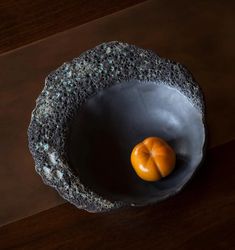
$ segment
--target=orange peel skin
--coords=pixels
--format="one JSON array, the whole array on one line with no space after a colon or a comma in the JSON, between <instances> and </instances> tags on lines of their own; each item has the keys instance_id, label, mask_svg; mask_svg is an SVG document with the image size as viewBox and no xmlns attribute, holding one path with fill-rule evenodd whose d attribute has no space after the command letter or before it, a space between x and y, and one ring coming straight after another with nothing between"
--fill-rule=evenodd
<instances>
[{"instance_id":1,"label":"orange peel skin","mask_svg":"<svg viewBox=\"0 0 235 250\"><path fill-rule=\"evenodd\" d=\"M131 162L134 169L137 175L142 179L146 181L157 181L164 177L168 176L174 169L176 160L176 156L174 151L163 139L156 137L148 137L143 141L136 145L132 151L131 156Z\"/></svg>"}]
</instances>

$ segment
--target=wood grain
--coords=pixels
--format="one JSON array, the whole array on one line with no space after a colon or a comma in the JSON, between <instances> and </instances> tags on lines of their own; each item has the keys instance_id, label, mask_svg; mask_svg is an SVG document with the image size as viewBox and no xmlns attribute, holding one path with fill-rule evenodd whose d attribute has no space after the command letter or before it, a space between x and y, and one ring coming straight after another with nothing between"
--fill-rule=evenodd
<instances>
[{"instance_id":1,"label":"wood grain","mask_svg":"<svg viewBox=\"0 0 235 250\"><path fill-rule=\"evenodd\" d=\"M73 206L67 203L43 212L28 218L0 228L0 243L1 249L15 248L20 249L135 249L165 249L169 250L174 249L234 249L235 243L234 233L235 227L235 191L234 173L235 159L233 155L235 148L235 140L231 142L217 147L209 151L205 164L199 170L187 188L173 198L162 203L142 208L125 209L111 213L99 214L91 214L77 209Z\"/></svg>"},{"instance_id":2,"label":"wood grain","mask_svg":"<svg viewBox=\"0 0 235 250\"><path fill-rule=\"evenodd\" d=\"M193 6L185 0L181 0L176 3L171 1L148 1L133 7L93 21L62 33L53 36L39 42L0 56L0 135L1 139L0 150L1 154L0 161L0 192L1 196L0 209L0 225L8 223L31 215L65 202L54 190L43 184L40 177L35 173L33 161L27 146L27 130L31 112L35 105L35 100L42 89L44 80L48 73L67 61L77 56L84 51L104 41L115 40L125 41L146 48L150 48L164 57L171 58L184 64L191 70L198 81L204 92L207 106L207 120L209 127L209 146L215 146L235 138L235 106L234 95L235 87L234 83L235 73L233 69L233 65L235 54L235 37L231 32L235 20L232 10L232 4L227 0L226 4L211 1L198 1ZM170 17L170 21L165 21L166 12ZM185 13L187 13L187 21L185 24ZM174 11L178 8L178 12Z\"/></svg>"},{"instance_id":3,"label":"wood grain","mask_svg":"<svg viewBox=\"0 0 235 250\"><path fill-rule=\"evenodd\" d=\"M78 1L70 0L49 0L51 1L43 0L37 0L33 1L27 0L2 0L0 3L0 53L13 49L48 36L67 29L87 22L125 8L144 1L145 0L97 0L99 1L91 0L76 0Z\"/></svg>"}]
</instances>

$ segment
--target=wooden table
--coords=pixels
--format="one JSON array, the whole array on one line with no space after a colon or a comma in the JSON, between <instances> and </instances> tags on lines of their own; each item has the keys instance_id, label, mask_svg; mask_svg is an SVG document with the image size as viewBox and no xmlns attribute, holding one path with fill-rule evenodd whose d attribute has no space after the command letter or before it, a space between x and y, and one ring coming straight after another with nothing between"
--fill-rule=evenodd
<instances>
[{"instance_id":1,"label":"wooden table","mask_svg":"<svg viewBox=\"0 0 235 250\"><path fill-rule=\"evenodd\" d=\"M185 0L175 1L148 1L82 25L9 52L0 55L0 72L1 106L0 111L1 131L1 150L0 189L1 198L0 211L0 248L45 249L165 249L235 249L234 233L235 229L235 161L233 155L235 148L235 85L234 81L235 39L234 30L235 20L233 13L234 5L233 1L212 1L212 0L189 2ZM49 72L82 52L102 42L111 40L120 40L153 50L160 55L183 63L190 69L201 86L206 98L209 141L207 156L204 164L190 183L180 194L162 203L142 208L130 208L103 214L91 214L77 209L60 198L54 190L43 184L39 176L35 173L32 159L27 147L27 137L26 132L32 110L35 104L35 100L42 88L44 79Z\"/></svg>"}]
</instances>

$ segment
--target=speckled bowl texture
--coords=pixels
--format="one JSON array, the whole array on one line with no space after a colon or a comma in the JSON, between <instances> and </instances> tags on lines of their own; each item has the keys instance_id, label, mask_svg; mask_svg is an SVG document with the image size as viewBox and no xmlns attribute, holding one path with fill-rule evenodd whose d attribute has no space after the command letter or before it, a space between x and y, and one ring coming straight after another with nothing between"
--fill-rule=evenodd
<instances>
[{"instance_id":1,"label":"speckled bowl texture","mask_svg":"<svg viewBox=\"0 0 235 250\"><path fill-rule=\"evenodd\" d=\"M157 84L162 84L175 89L183 95L186 96L189 101L201 115L202 122L204 123L205 117L204 103L202 93L199 87L188 70L180 64L160 57L153 52L125 43L114 41L101 44L83 53L78 57L69 62L65 63L57 69L48 75L45 81L45 86L36 101L36 106L32 113L31 121L28 129L29 147L35 162L35 167L37 172L42 178L44 182L57 190L62 197L79 208L92 212L98 212L107 211L125 206L133 206L137 204L128 202L121 200L111 201L87 187L80 180L79 175L69 165L66 156L66 142L72 119L79 111L80 107L86 103L88 99L94 96L100 91L123 82L126 84L130 81L134 79L139 81L143 84L150 82ZM160 197L155 202L165 199L179 192L188 180L175 190ZM144 205L149 202L146 202L138 205Z\"/></svg>"}]
</instances>

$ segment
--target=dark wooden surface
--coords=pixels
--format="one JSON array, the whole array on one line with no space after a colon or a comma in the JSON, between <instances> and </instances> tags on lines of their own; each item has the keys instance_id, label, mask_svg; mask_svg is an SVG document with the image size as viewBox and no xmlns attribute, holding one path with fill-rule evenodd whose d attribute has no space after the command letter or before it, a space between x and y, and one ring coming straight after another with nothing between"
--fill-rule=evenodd
<instances>
[{"instance_id":1,"label":"dark wooden surface","mask_svg":"<svg viewBox=\"0 0 235 250\"><path fill-rule=\"evenodd\" d=\"M101 18L20 49L0 55L0 135L1 139L0 150L1 154L0 161L0 224L9 224L0 228L0 249L14 247L33 249L42 248L109 249L114 248L134 249L175 249L233 249L234 243L232 236L234 228L234 180L235 166L233 156L235 141L225 144L235 138L234 64L235 58L235 35L233 29L235 22L233 11L234 1L224 1L200 0L193 3L185 0L175 1L155 1L146 2L114 14ZM27 147L27 137L26 132L32 110L35 104L35 100L42 88L44 78L53 69L99 43L110 40L121 40L154 50L162 56L176 60L186 65L193 72L205 95L207 107L207 119L209 130L209 148L217 147L210 149L208 159L191 183L181 194L161 204L139 209L127 209L113 213L96 215L80 211L68 204L58 205L64 202L54 190L44 185L35 172L32 159ZM18 220L24 217L28 218L10 224L14 220Z\"/></svg>"},{"instance_id":2,"label":"dark wooden surface","mask_svg":"<svg viewBox=\"0 0 235 250\"><path fill-rule=\"evenodd\" d=\"M235 245L234 231L235 229L235 191L234 173L235 161L234 155L235 147L235 139L231 142L209 150L205 165L198 172L186 189L176 196L162 203L143 208L124 209L116 212L101 214L91 214L77 209L73 206L67 203L43 212L28 218L0 228L0 243L1 249L9 248L26 249L168 249L211 249L234 249Z\"/></svg>"},{"instance_id":3,"label":"dark wooden surface","mask_svg":"<svg viewBox=\"0 0 235 250\"><path fill-rule=\"evenodd\" d=\"M43 38L53 34L84 23L117 11L144 1L144 0L87 0L37 0L33 1L29 0L0 0L0 53L6 51L10 50L29 43Z\"/></svg>"}]
</instances>

